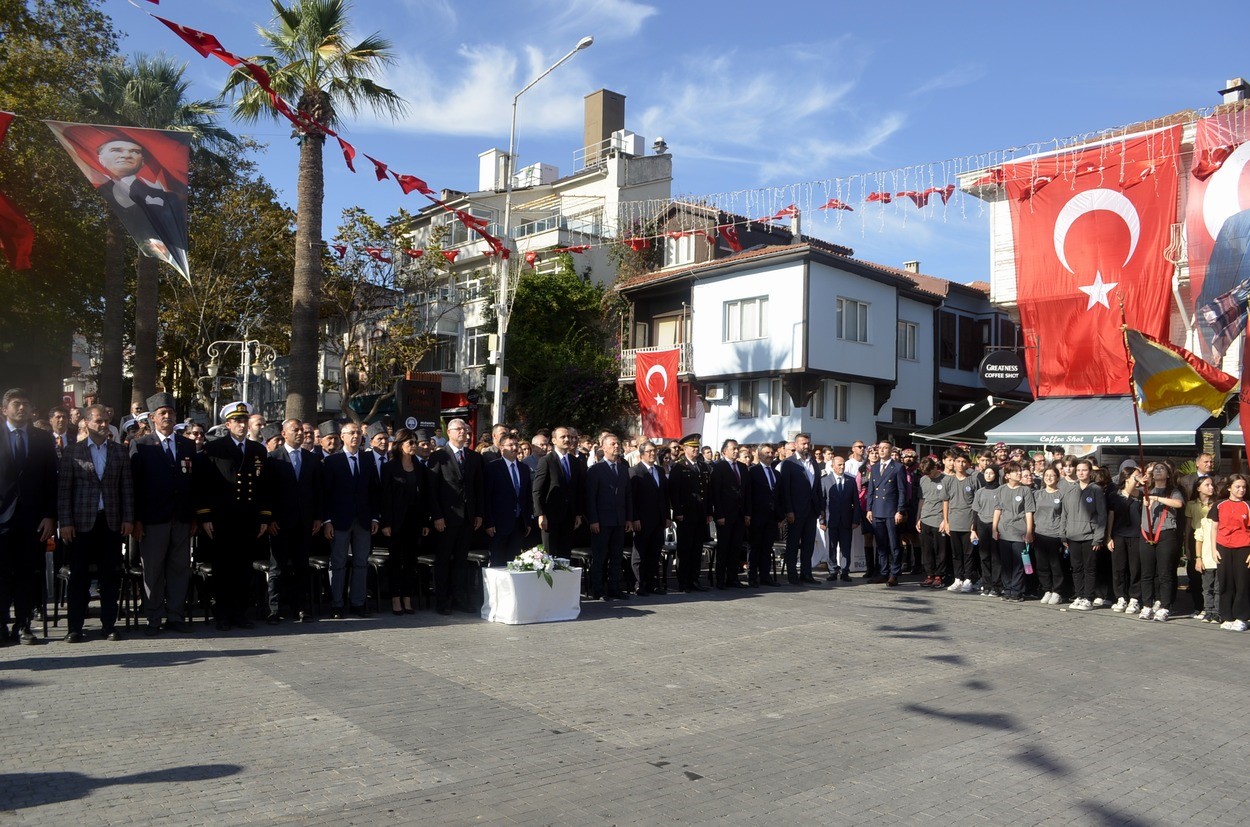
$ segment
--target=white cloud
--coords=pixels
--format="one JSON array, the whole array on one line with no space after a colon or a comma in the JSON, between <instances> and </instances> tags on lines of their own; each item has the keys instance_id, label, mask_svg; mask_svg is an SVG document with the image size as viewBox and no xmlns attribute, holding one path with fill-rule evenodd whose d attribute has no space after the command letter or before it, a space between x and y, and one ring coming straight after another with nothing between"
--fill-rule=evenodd
<instances>
[{"instance_id":1,"label":"white cloud","mask_svg":"<svg viewBox=\"0 0 1250 827\"><path fill-rule=\"evenodd\" d=\"M425 24L433 23L452 27L456 26L458 20L455 8L449 0L403 0L403 4L419 22Z\"/></svg>"},{"instance_id":2,"label":"white cloud","mask_svg":"<svg viewBox=\"0 0 1250 827\"><path fill-rule=\"evenodd\" d=\"M547 5L562 10L552 17L548 29L553 32L579 36L592 35L598 39L618 39L631 37L639 32L647 19L659 13L658 8L631 0L578 0L574 4L562 0Z\"/></svg>"},{"instance_id":3,"label":"white cloud","mask_svg":"<svg viewBox=\"0 0 1250 827\"><path fill-rule=\"evenodd\" d=\"M930 78L908 93L908 97L915 97L944 89L956 88L967 85L981 78L984 74L984 67L972 64L965 64L950 69L942 74Z\"/></svg>"}]
</instances>

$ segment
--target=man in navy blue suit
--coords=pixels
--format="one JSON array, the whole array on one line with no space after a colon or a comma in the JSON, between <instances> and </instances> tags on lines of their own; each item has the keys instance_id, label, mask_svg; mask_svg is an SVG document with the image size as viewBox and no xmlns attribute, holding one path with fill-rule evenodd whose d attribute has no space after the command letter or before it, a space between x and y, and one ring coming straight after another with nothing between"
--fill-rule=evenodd
<instances>
[{"instance_id":1,"label":"man in navy blue suit","mask_svg":"<svg viewBox=\"0 0 1250 827\"><path fill-rule=\"evenodd\" d=\"M772 547L779 535L779 525L784 516L780 506L778 490L778 474L773 469L774 445L762 442L757 448L757 462L749 468L749 515L751 519L748 532L750 546L748 572L748 585L753 586L780 586L772 577Z\"/></svg>"},{"instance_id":2,"label":"man in navy blue suit","mask_svg":"<svg viewBox=\"0 0 1250 827\"><path fill-rule=\"evenodd\" d=\"M782 509L789 527L786 542L785 561L790 584L806 583L813 584L818 583L812 575L811 566L818 517L822 510L821 470L810 457L810 434L801 433L795 436L795 452L780 464L780 498Z\"/></svg>"},{"instance_id":3,"label":"man in navy blue suit","mask_svg":"<svg viewBox=\"0 0 1250 827\"><path fill-rule=\"evenodd\" d=\"M504 565L521 553L525 540L530 534L533 522L531 469L517 459L517 438L506 432L496 440L497 459L484 465L486 506L485 529L488 537L492 565Z\"/></svg>"},{"instance_id":4,"label":"man in navy blue suit","mask_svg":"<svg viewBox=\"0 0 1250 827\"><path fill-rule=\"evenodd\" d=\"M619 438L608 433L601 438L600 446L604 453L603 459L590 467L586 474L586 516L591 534L592 557L591 564L591 597L607 600L626 598L619 586L625 533L633 520L632 502L630 497L629 466L619 455Z\"/></svg>"},{"instance_id":5,"label":"man in navy blue suit","mask_svg":"<svg viewBox=\"0 0 1250 827\"><path fill-rule=\"evenodd\" d=\"M353 421L341 427L343 450L328 457L323 462L323 503L326 514L323 523L324 536L331 542L331 605L333 618L342 618L344 614L344 592L347 560L350 552L353 569L350 599L350 611L357 616L367 616L366 601L367 574L372 535L377 532L380 522L380 504L376 464L369 450L361 450L361 426Z\"/></svg>"},{"instance_id":6,"label":"man in navy blue suit","mask_svg":"<svg viewBox=\"0 0 1250 827\"><path fill-rule=\"evenodd\" d=\"M671 524L671 513L668 497L668 480L657 464L657 446L647 439L638 445L639 461L630 471L630 489L633 506L634 549L631 556L632 569L638 595L642 596L655 591L666 591L666 585L659 577L659 564L666 530Z\"/></svg>"},{"instance_id":7,"label":"man in navy blue suit","mask_svg":"<svg viewBox=\"0 0 1250 827\"><path fill-rule=\"evenodd\" d=\"M737 440L727 439L722 444L720 460L712 464L711 481L711 499L714 519L717 526L716 564L713 579L717 588L743 588L739 578L741 551L751 519L748 509L750 490L747 465L737 461L738 445Z\"/></svg>"},{"instance_id":8,"label":"man in navy blue suit","mask_svg":"<svg viewBox=\"0 0 1250 827\"><path fill-rule=\"evenodd\" d=\"M850 581L849 570L851 559L851 548L853 532L862 522L857 483L854 477L844 473L845 459L836 455L831 462L832 472L822 478L825 506L821 521L828 533L830 572L827 581L836 582L840 576L843 581ZM846 564L839 567L839 554Z\"/></svg>"},{"instance_id":9,"label":"man in navy blue suit","mask_svg":"<svg viewBox=\"0 0 1250 827\"><path fill-rule=\"evenodd\" d=\"M905 511L909 492L903 465L891 459L892 444L887 440L882 440L878 446L879 460L871 466L866 484L867 520L873 525L875 544L877 550L880 575L872 582L885 583L889 587L897 586L897 578L901 572L902 552L898 527L907 518Z\"/></svg>"}]
</instances>

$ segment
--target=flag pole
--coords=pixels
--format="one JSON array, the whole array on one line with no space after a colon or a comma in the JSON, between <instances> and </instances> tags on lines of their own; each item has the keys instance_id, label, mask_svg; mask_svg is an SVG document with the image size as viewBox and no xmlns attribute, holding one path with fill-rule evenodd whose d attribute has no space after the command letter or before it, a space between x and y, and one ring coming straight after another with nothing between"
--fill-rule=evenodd
<instances>
[{"instance_id":1,"label":"flag pole","mask_svg":"<svg viewBox=\"0 0 1250 827\"><path fill-rule=\"evenodd\" d=\"M1121 328L1126 360L1128 368L1128 381L1131 401L1133 405L1134 421L1137 440L1139 467L1144 470L1145 465L1144 450L1140 424L1140 418L1139 403L1132 376L1134 364L1129 347L1127 336L1127 326L1123 294L1119 298L1119 307L1121 319Z\"/></svg>"}]
</instances>

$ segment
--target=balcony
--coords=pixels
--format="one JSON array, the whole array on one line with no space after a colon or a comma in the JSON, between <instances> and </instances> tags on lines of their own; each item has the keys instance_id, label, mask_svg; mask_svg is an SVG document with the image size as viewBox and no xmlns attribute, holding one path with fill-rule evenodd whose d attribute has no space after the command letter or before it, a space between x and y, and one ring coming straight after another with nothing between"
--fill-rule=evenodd
<instances>
[{"instance_id":1,"label":"balcony","mask_svg":"<svg viewBox=\"0 0 1250 827\"><path fill-rule=\"evenodd\" d=\"M640 353L650 353L667 350L677 347L679 351L678 368L678 377L690 378L694 377L693 366L693 354L692 345L687 343L676 345L656 346L622 350L619 381L623 384L633 383L636 376L636 363L635 354Z\"/></svg>"}]
</instances>

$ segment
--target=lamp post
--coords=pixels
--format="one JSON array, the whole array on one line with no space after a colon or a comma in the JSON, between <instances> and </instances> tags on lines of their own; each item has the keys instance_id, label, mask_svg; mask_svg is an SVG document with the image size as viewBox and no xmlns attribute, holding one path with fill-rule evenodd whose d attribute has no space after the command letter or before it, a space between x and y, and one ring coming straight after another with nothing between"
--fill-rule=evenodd
<instances>
[{"instance_id":1,"label":"lamp post","mask_svg":"<svg viewBox=\"0 0 1250 827\"><path fill-rule=\"evenodd\" d=\"M277 355L273 348L255 339L250 339L245 331L243 340L217 340L207 345L207 352L210 360L207 369L208 377L216 379L221 366L221 356L232 347L238 347L240 351L242 395L242 401L247 404L252 373L263 374L267 381L271 382L275 381L277 374L275 366Z\"/></svg>"},{"instance_id":2,"label":"lamp post","mask_svg":"<svg viewBox=\"0 0 1250 827\"><path fill-rule=\"evenodd\" d=\"M594 41L593 36L586 36L579 41L575 47L544 71L517 93L513 98L508 152L505 165L506 171L503 234L510 251L515 248L511 236L511 216L516 136L516 123L518 103L522 95L579 52L591 46ZM508 260L499 256L499 289L497 311L497 337L498 345L495 364L495 384L492 409L495 423L505 422L505 410L503 398L503 383L505 363L505 344L507 327L510 314L510 304L508 294Z\"/></svg>"}]
</instances>

